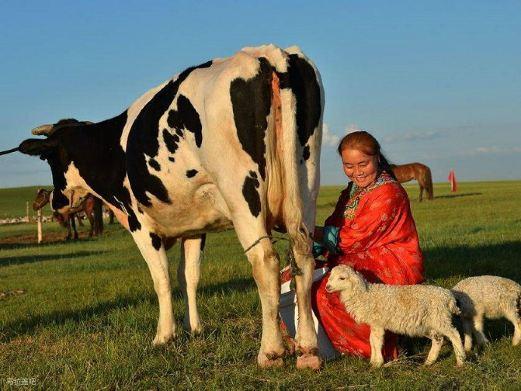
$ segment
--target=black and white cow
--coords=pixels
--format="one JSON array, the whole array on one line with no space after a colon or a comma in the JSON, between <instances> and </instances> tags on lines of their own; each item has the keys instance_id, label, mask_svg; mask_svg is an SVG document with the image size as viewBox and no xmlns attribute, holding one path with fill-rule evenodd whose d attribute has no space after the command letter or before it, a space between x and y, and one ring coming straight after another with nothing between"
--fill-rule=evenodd
<instances>
[{"instance_id":1,"label":"black and white cow","mask_svg":"<svg viewBox=\"0 0 521 391\"><path fill-rule=\"evenodd\" d=\"M319 185L319 166L322 131L323 92L318 71L297 46L283 50L272 45L245 48L229 58L213 60L186 70L140 97L125 111L116 117L95 124L68 120L35 128L33 134L45 134L48 138L24 140L18 148L22 153L39 156L50 164L55 190L53 209L63 212L75 204L75 194L92 193L108 204L122 224L128 228L149 268L159 302L159 319L154 344L163 344L175 336L167 255L165 249L174 237L183 239L180 281L188 307L185 322L193 332L201 329L195 301L195 292L199 276L199 259L204 233L234 228L251 264L261 300L263 330L258 362L262 366L281 365L284 347L278 321L279 285L279 260L268 237L273 229L288 232L297 265L303 273L295 277L300 318L296 346L302 353L296 361L299 367L316 367L321 364L317 354L317 338L312 319L310 300L313 260L310 251L309 232L314 229L316 201Z\"/></svg>"}]
</instances>

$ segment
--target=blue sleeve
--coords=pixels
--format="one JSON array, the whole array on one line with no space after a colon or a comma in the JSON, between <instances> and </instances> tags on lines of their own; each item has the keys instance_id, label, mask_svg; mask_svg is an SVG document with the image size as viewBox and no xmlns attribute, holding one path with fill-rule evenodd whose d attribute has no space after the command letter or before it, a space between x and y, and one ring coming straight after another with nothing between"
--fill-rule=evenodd
<instances>
[{"instance_id":1,"label":"blue sleeve","mask_svg":"<svg viewBox=\"0 0 521 391\"><path fill-rule=\"evenodd\" d=\"M338 239L340 228L338 227L328 225L323 228L323 244L330 253L335 255L340 253L338 247Z\"/></svg>"}]
</instances>

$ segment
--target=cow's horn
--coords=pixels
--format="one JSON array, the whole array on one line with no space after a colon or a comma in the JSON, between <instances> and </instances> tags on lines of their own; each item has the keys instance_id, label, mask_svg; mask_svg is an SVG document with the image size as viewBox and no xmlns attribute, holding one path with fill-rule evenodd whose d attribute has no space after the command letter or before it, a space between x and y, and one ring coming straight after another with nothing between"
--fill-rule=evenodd
<instances>
[{"instance_id":1,"label":"cow's horn","mask_svg":"<svg viewBox=\"0 0 521 391\"><path fill-rule=\"evenodd\" d=\"M49 124L44 124L46 125L42 125L35 128L31 131L33 135L49 135L52 133L53 125Z\"/></svg>"}]
</instances>

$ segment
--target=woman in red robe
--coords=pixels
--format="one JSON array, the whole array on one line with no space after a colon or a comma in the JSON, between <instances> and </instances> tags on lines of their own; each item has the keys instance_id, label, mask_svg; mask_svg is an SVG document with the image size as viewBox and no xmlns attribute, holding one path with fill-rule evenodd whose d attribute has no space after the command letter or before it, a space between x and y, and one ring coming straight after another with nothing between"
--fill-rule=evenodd
<instances>
[{"instance_id":1,"label":"woman in red robe","mask_svg":"<svg viewBox=\"0 0 521 391\"><path fill-rule=\"evenodd\" d=\"M326 264L330 268L340 264L346 264L363 274L369 282L402 285L419 283L423 281L423 259L413 218L411 213L408 196L402 187L394 178L387 161L380 151L380 145L369 133L361 131L351 133L344 137L338 148L345 174L352 181L341 194L333 214L326 219L324 227L317 227L314 236L314 255L326 255ZM355 323L340 301L338 293L328 294L325 289L329 274L313 285L312 298L313 308L332 344L341 353L361 356L369 358L371 354L369 341L370 329L368 325ZM384 347L384 356L388 359L397 358L396 337L388 333Z\"/></svg>"}]
</instances>

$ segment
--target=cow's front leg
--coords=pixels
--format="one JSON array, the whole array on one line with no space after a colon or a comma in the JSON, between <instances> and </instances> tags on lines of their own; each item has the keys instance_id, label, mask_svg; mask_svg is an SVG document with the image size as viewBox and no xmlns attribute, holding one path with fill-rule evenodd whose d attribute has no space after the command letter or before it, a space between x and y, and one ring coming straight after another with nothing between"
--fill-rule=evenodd
<instances>
[{"instance_id":1,"label":"cow's front leg","mask_svg":"<svg viewBox=\"0 0 521 391\"><path fill-rule=\"evenodd\" d=\"M205 235L197 237L186 238L182 240L181 249L181 257L177 274L178 280L185 302L184 328L194 334L199 334L202 330L196 302L196 293L198 284L200 277L200 261L201 253L204 247Z\"/></svg>"},{"instance_id":2,"label":"cow's front leg","mask_svg":"<svg viewBox=\"0 0 521 391\"><path fill-rule=\"evenodd\" d=\"M159 307L159 317L156 336L153 341L153 345L159 345L164 344L175 337L175 325L173 316L171 290L167 257L163 243L160 237L143 227L131 233L139 249L149 268L153 281L155 291L158 297Z\"/></svg>"}]
</instances>

